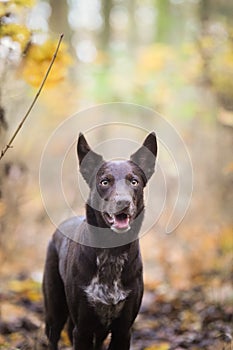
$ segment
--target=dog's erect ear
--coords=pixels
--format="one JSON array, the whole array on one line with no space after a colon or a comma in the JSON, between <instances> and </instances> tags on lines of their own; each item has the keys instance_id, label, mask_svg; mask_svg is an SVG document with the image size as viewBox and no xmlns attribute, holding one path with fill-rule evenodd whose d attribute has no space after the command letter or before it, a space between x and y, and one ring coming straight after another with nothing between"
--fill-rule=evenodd
<instances>
[{"instance_id":1,"label":"dog's erect ear","mask_svg":"<svg viewBox=\"0 0 233 350\"><path fill-rule=\"evenodd\" d=\"M130 160L136 164L141 168L144 173L146 177L146 182L148 181L154 172L157 153L157 143L156 136L154 132L151 132L146 138L143 144L135 153L131 155Z\"/></svg>"},{"instance_id":2,"label":"dog's erect ear","mask_svg":"<svg viewBox=\"0 0 233 350\"><path fill-rule=\"evenodd\" d=\"M100 166L104 161L102 156L92 151L85 138L83 134L81 132L79 135L77 146L77 150L79 162L80 170L81 173L86 182L90 185L93 178L93 176L98 170Z\"/></svg>"}]
</instances>

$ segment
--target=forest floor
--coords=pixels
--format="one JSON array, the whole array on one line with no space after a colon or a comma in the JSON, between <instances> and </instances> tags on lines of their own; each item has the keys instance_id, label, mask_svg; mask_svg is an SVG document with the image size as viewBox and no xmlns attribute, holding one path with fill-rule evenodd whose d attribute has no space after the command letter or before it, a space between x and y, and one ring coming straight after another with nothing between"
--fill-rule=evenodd
<instances>
[{"instance_id":1,"label":"forest floor","mask_svg":"<svg viewBox=\"0 0 233 350\"><path fill-rule=\"evenodd\" d=\"M233 306L231 303L217 303L210 302L204 286L196 286L189 290L177 292L160 288L157 290L150 285L146 285L143 301L140 312L134 325L131 350L176 350L188 349L195 350L199 349L216 350L233 350L232 334ZM1 288L0 349L9 350L14 350L18 349L27 350L38 350L47 349L47 342L44 335L43 314L43 304L41 292L41 283L36 281L37 276L31 277L20 273L16 278L7 279ZM60 344L62 350L71 349L66 332L64 330Z\"/></svg>"}]
</instances>

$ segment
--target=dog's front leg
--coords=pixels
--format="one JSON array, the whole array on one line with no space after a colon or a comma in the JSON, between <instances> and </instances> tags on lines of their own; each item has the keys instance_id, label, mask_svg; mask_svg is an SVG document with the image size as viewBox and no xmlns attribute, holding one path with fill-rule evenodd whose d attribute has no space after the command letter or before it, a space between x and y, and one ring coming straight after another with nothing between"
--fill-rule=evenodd
<instances>
[{"instance_id":1,"label":"dog's front leg","mask_svg":"<svg viewBox=\"0 0 233 350\"><path fill-rule=\"evenodd\" d=\"M127 330L125 330L122 332L121 332L118 330L113 330L112 332L112 336L110 344L108 350L129 350L130 348L131 331L130 328L127 332Z\"/></svg>"},{"instance_id":2,"label":"dog's front leg","mask_svg":"<svg viewBox=\"0 0 233 350\"><path fill-rule=\"evenodd\" d=\"M87 329L82 329L82 326L78 327L76 326L73 331L73 344L74 350L94 350L93 345L93 333L91 330Z\"/></svg>"}]
</instances>

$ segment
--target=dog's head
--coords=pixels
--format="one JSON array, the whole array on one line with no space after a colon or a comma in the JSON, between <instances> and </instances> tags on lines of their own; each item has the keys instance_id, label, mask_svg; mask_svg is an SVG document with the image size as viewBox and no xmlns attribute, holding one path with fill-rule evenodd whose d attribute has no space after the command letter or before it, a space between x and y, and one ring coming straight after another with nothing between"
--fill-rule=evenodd
<instances>
[{"instance_id":1,"label":"dog's head","mask_svg":"<svg viewBox=\"0 0 233 350\"><path fill-rule=\"evenodd\" d=\"M124 160L104 161L103 157L91 150L84 136L80 134L78 141L77 149L81 174L90 187L90 195L88 205L92 207L100 216L104 226L109 228L118 233L126 232L130 229L134 219L144 210L143 190L154 171L157 152L157 143L155 133L153 132L148 135L143 144L135 153L131 155L130 160Z\"/></svg>"}]
</instances>

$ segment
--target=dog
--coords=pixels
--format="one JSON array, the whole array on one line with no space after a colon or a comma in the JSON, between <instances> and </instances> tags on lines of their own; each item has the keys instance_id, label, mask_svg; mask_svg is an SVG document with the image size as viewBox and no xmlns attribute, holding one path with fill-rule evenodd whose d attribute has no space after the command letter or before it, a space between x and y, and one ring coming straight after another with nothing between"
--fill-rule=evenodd
<instances>
[{"instance_id":1,"label":"dog","mask_svg":"<svg viewBox=\"0 0 233 350\"><path fill-rule=\"evenodd\" d=\"M105 339L110 332L111 338L108 350L129 350L132 325L139 311L143 294L143 285L142 264L138 237L144 214L144 206L143 191L148 181L154 172L157 153L157 143L156 136L153 132L148 135L140 148L127 160L104 161L103 157L92 150L88 144L83 134L79 135L77 149L80 171L90 189L89 199L86 204L86 217L76 217L68 219L57 228L48 247L43 280L43 289L45 312L45 330L51 350L57 350L61 332L67 321L69 338L75 350L101 350Z\"/></svg>"}]
</instances>

